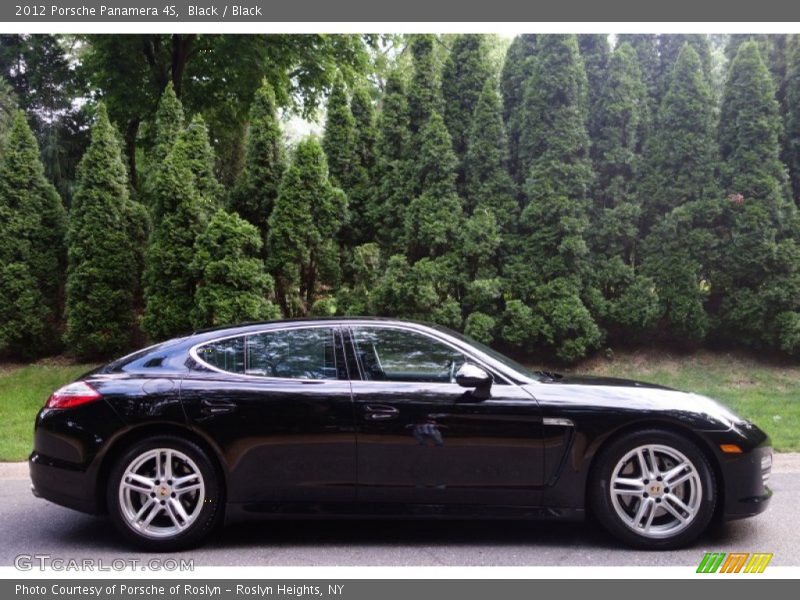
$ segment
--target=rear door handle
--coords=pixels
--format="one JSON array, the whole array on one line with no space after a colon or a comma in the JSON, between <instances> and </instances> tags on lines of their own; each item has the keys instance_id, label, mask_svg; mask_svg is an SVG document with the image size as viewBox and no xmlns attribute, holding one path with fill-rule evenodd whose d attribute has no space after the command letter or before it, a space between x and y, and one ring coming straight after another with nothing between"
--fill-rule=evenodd
<instances>
[{"instance_id":1,"label":"rear door handle","mask_svg":"<svg viewBox=\"0 0 800 600\"><path fill-rule=\"evenodd\" d=\"M399 410L394 407L386 405L365 405L365 418L368 420L387 420L395 418L399 415Z\"/></svg>"},{"instance_id":2,"label":"rear door handle","mask_svg":"<svg viewBox=\"0 0 800 600\"><path fill-rule=\"evenodd\" d=\"M237 407L236 403L232 401L221 399L209 399L207 398L202 400L202 412L206 415L221 414L235 411Z\"/></svg>"}]
</instances>

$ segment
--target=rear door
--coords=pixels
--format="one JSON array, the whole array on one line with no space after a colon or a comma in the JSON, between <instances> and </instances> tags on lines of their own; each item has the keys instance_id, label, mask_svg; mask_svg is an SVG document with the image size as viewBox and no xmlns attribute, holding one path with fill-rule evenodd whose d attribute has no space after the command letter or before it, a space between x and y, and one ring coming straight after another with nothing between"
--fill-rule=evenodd
<instances>
[{"instance_id":1,"label":"rear door","mask_svg":"<svg viewBox=\"0 0 800 600\"><path fill-rule=\"evenodd\" d=\"M181 398L189 419L220 447L230 468L228 498L230 502L249 504L251 510L273 511L281 503L351 502L355 499L356 461L351 386L343 356L341 333L337 326L301 326L269 330L203 343L192 350L197 365L182 381Z\"/></svg>"}]
</instances>

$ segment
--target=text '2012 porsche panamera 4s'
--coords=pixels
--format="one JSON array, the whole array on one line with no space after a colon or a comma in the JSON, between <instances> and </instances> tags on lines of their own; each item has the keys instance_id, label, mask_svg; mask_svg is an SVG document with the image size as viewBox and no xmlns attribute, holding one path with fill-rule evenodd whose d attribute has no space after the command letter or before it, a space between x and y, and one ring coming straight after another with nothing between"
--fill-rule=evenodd
<instances>
[{"instance_id":1,"label":"text '2012 porsche panamera 4s'","mask_svg":"<svg viewBox=\"0 0 800 600\"><path fill-rule=\"evenodd\" d=\"M639 548L666 549L690 544L715 519L735 519L758 514L768 506L772 451L769 438L758 428L707 397L632 381L533 372L489 348L443 328L396 320L346 318L273 322L200 332L151 347L105 365L53 393L37 417L30 469L35 495L87 513L108 514L122 534L136 545L155 550L172 550L197 544L219 523L262 516L335 516L431 518L463 517L581 519L589 511L617 538Z\"/></svg>"}]
</instances>

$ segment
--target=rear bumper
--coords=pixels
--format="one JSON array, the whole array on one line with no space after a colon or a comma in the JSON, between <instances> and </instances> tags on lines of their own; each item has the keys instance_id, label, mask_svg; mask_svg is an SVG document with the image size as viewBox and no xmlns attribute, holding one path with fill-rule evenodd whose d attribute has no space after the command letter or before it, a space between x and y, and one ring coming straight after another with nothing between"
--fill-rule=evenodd
<instances>
[{"instance_id":1,"label":"rear bumper","mask_svg":"<svg viewBox=\"0 0 800 600\"><path fill-rule=\"evenodd\" d=\"M55 460L33 452L28 460L31 480L31 491L35 496L72 509L91 514L98 514L102 511L97 500L95 478L89 475L75 465Z\"/></svg>"}]
</instances>

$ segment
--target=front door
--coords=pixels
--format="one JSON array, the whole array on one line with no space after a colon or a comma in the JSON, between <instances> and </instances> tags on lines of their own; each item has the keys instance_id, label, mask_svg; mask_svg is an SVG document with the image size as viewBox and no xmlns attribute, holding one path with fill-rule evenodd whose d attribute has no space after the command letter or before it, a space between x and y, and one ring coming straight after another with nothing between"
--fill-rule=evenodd
<instances>
[{"instance_id":1,"label":"front door","mask_svg":"<svg viewBox=\"0 0 800 600\"><path fill-rule=\"evenodd\" d=\"M344 344L355 376L352 385L356 423L359 501L365 503L390 503L437 505L476 505L535 506L539 504L543 478L542 418L536 401L520 387L496 374L489 398L482 398L455 383L455 373L462 364L475 361L446 341L412 329L399 326L364 325L344 330Z\"/></svg>"}]
</instances>

